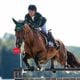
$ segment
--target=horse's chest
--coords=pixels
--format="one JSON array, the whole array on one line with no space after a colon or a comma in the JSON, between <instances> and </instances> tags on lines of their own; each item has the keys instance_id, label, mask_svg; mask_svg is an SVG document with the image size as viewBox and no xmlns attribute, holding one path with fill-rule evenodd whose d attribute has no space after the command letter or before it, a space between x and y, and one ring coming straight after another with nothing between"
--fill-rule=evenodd
<instances>
[{"instance_id":1,"label":"horse's chest","mask_svg":"<svg viewBox=\"0 0 80 80\"><path fill-rule=\"evenodd\" d=\"M32 53L34 54L40 51L40 48L36 47L32 47Z\"/></svg>"}]
</instances>

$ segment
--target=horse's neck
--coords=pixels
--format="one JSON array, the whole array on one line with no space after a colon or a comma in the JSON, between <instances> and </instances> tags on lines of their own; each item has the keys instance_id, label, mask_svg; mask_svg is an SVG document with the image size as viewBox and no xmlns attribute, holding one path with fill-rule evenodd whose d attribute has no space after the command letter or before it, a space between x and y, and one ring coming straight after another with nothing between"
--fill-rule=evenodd
<instances>
[{"instance_id":1,"label":"horse's neck","mask_svg":"<svg viewBox=\"0 0 80 80\"><path fill-rule=\"evenodd\" d=\"M36 30L33 30L34 39L40 43L43 44L45 43L45 40L42 35L40 31Z\"/></svg>"},{"instance_id":2,"label":"horse's neck","mask_svg":"<svg viewBox=\"0 0 80 80\"><path fill-rule=\"evenodd\" d=\"M31 30L28 32L24 31L24 35L22 36L24 36L24 40L25 44L28 43L26 44L31 45L34 39L33 31Z\"/></svg>"}]
</instances>

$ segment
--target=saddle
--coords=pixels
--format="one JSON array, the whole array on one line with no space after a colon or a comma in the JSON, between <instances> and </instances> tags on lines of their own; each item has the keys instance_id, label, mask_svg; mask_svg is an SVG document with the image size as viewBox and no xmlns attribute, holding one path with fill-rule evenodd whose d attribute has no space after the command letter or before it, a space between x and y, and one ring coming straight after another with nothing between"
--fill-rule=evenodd
<instances>
[{"instance_id":1,"label":"saddle","mask_svg":"<svg viewBox=\"0 0 80 80\"><path fill-rule=\"evenodd\" d=\"M47 33L46 35L43 31L39 31L40 34L43 38L47 47L48 44L48 40Z\"/></svg>"}]
</instances>

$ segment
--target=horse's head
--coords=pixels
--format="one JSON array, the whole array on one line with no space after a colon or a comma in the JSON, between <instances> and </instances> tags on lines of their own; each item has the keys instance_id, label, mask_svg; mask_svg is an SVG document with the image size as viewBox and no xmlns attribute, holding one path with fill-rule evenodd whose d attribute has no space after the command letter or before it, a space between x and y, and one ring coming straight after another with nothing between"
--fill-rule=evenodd
<instances>
[{"instance_id":1,"label":"horse's head","mask_svg":"<svg viewBox=\"0 0 80 80\"><path fill-rule=\"evenodd\" d=\"M23 21L17 21L14 19L12 19L16 26L15 29L16 42L16 47L20 48L23 40L23 28L24 24Z\"/></svg>"}]
</instances>

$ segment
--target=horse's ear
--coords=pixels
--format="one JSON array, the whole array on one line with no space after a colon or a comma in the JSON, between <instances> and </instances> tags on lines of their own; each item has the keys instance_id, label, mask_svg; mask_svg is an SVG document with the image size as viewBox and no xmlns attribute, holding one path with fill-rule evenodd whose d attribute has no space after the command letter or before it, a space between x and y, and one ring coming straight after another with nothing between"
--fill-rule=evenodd
<instances>
[{"instance_id":1,"label":"horse's ear","mask_svg":"<svg viewBox=\"0 0 80 80\"><path fill-rule=\"evenodd\" d=\"M17 24L18 23L13 17L12 19L15 24Z\"/></svg>"}]
</instances>

